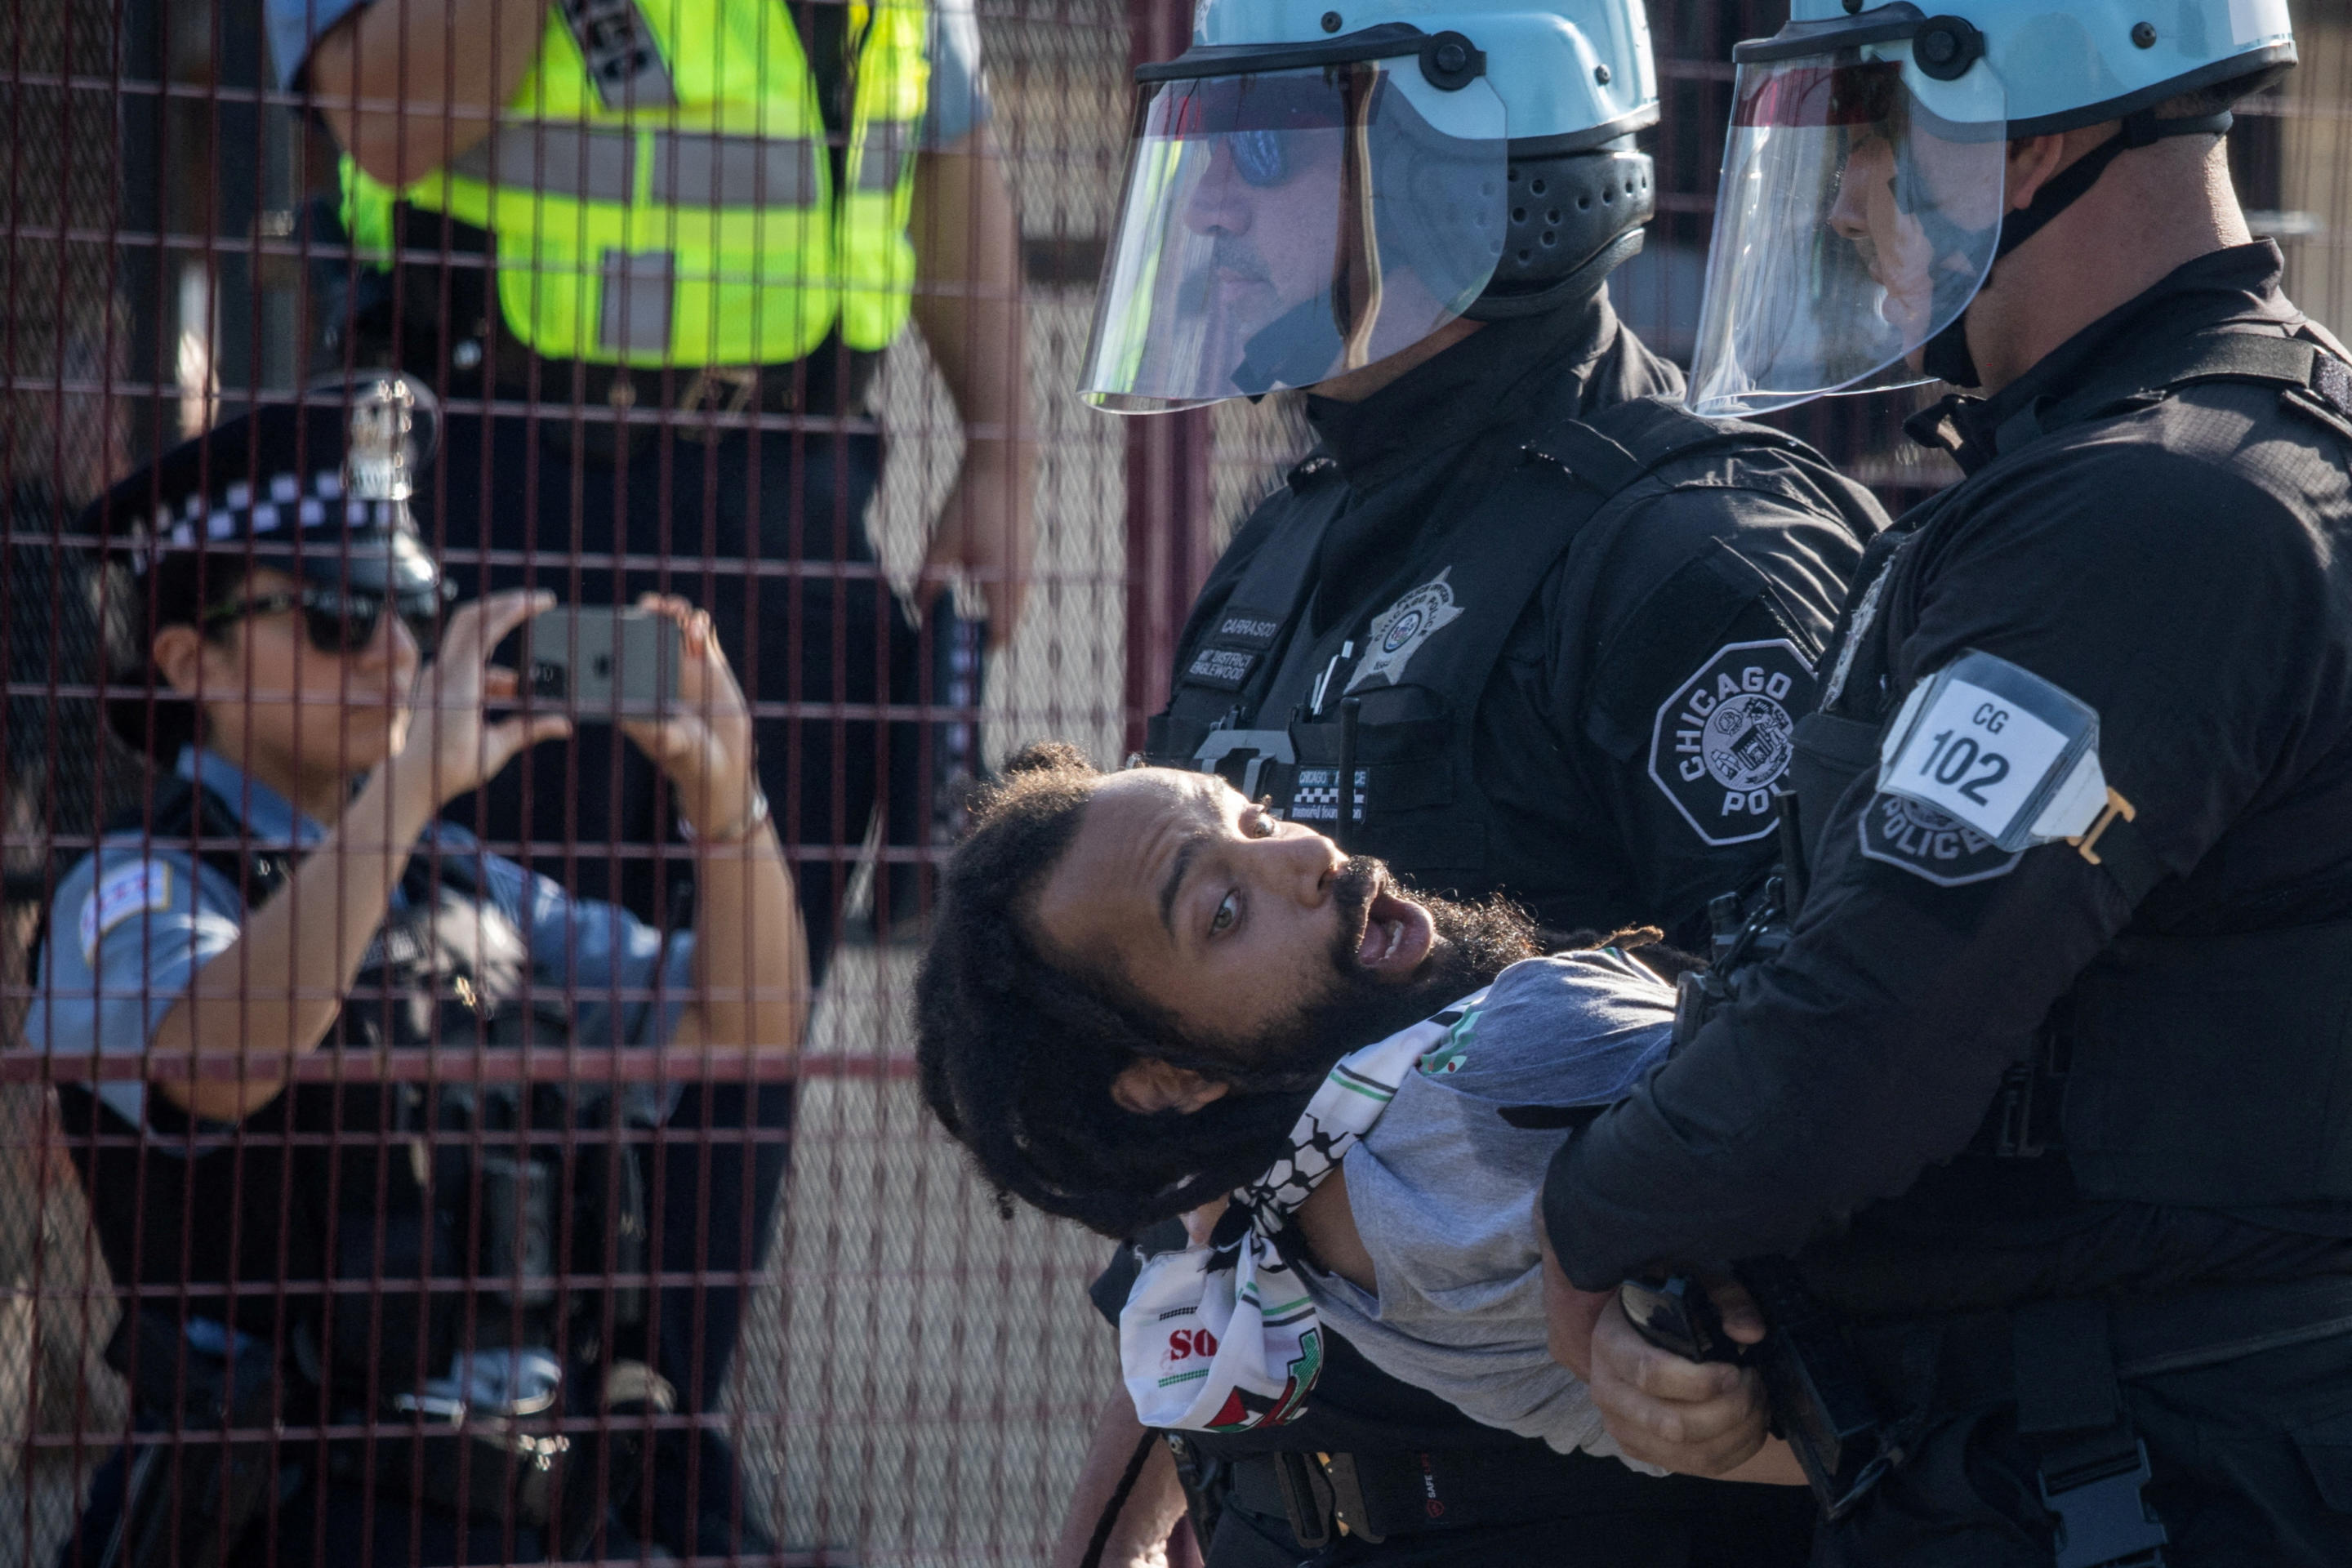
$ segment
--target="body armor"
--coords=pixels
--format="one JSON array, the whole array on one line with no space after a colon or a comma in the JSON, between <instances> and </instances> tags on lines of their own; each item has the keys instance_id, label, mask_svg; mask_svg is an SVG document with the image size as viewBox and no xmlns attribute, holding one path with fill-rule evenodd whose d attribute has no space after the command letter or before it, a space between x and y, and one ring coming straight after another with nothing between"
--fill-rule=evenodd
<instances>
[{"instance_id":1,"label":"body armor","mask_svg":"<svg viewBox=\"0 0 2352 1568\"><path fill-rule=\"evenodd\" d=\"M1610 504L1647 479L1669 484L1676 463L1727 449L1787 451L1816 462L1800 443L1757 426L1698 419L1657 398L1616 403L1585 421L1563 420L1528 442L1500 435L1462 462L1422 510L1436 520L1406 567L1343 615L1313 604L1313 571L1324 536L1350 494L1329 460L1311 458L1294 472L1286 504L1299 510L1261 547L1225 601L1188 626L1170 707L1150 723L1147 758L1155 764L1218 772L1254 800L1270 795L1278 815L1318 827L1351 852L1376 855L1431 892L1475 896L1507 879L1491 861L1503 838L1474 779L1473 718L1512 631L1563 558L1570 576L1563 601L1585 603L1630 510Z\"/></svg>"},{"instance_id":2,"label":"body armor","mask_svg":"<svg viewBox=\"0 0 2352 1568\"><path fill-rule=\"evenodd\" d=\"M2240 1211L2352 1200L2352 921L2341 917L2245 930L2153 930L2143 915L2084 972L2044 1025L2032 1059L2012 1068L1971 1152L2010 1158L2063 1151L2080 1197ZM1990 465L1926 504L1874 580L1864 584L1830 664L1821 710L1799 721L1790 772L1808 863L1819 862L1819 835L1851 784L1880 764L1880 732L1904 695L1885 679L1893 659L1886 618L1874 612L1889 580L2000 466ZM2027 411L2035 428L2000 433L2004 454L2072 425L2148 406L2189 386L2218 381L2274 388L2305 430L2336 445L2336 466L2352 450L2352 374L2323 342L2242 332L2212 332L2166 346L2159 363L2118 364L2063 401ZM2098 836L2097 860L2136 906L2167 874L2128 820L2116 818ZM1953 857L2004 857L1953 832ZM2063 845L2027 853L2072 853ZM2352 885L2336 905L2352 907Z\"/></svg>"},{"instance_id":3,"label":"body armor","mask_svg":"<svg viewBox=\"0 0 2352 1568\"><path fill-rule=\"evenodd\" d=\"M461 1350L557 1350L574 1317L573 1350L598 1339L607 1296L561 1289L562 1276L645 1271L644 1189L611 1086L472 1081L456 1066L444 1082L298 1082L232 1129L200 1123L152 1093L144 1134L80 1086L59 1086L60 1110L113 1278L160 1301L189 1290L186 1310L271 1342L291 1320L296 1361L341 1404L370 1408L447 1373ZM394 910L372 944L324 1051L360 1054L401 1047L562 1049L571 1039L565 1014L546 1001L524 1002L529 959L524 936L488 897L475 857L451 854L434 866L420 853L403 873L406 909ZM249 909L268 900L293 871L286 855L230 848L247 831L220 801L178 780L108 832L146 831L157 844L196 843L200 861L237 885ZM645 1292L632 1286L610 1293L614 1327L642 1321ZM372 1282L362 1294L315 1288L334 1280Z\"/></svg>"}]
</instances>

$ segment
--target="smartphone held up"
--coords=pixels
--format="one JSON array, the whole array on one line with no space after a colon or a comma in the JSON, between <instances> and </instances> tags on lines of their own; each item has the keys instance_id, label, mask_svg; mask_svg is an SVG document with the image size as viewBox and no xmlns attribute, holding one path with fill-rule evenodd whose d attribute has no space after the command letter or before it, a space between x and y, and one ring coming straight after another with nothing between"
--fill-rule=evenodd
<instances>
[{"instance_id":1,"label":"smartphone held up","mask_svg":"<svg viewBox=\"0 0 2352 1568\"><path fill-rule=\"evenodd\" d=\"M646 610L612 606L558 606L537 616L522 628L519 666L524 697L532 706L562 709L577 723L605 723L660 716L678 700L682 636L675 620Z\"/></svg>"}]
</instances>

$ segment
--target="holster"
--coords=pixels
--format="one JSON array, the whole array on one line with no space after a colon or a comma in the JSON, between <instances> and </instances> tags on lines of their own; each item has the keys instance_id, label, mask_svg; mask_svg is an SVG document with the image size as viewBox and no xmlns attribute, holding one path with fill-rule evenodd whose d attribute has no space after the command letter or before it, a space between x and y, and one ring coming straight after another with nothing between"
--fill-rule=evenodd
<instances>
[{"instance_id":1,"label":"holster","mask_svg":"<svg viewBox=\"0 0 2352 1568\"><path fill-rule=\"evenodd\" d=\"M1194 1533L1203 1555L1213 1541L1232 1487L1232 1463L1207 1452L1178 1431L1164 1434Z\"/></svg>"},{"instance_id":2,"label":"holster","mask_svg":"<svg viewBox=\"0 0 2352 1568\"><path fill-rule=\"evenodd\" d=\"M466 1519L544 1530L570 1455L568 1438L555 1435L537 1436L493 1419L478 1418L437 1431L430 1422L418 1433L412 1412L387 1413L385 1422L400 1424L373 1439L372 1461L364 1445L337 1444L331 1448L331 1468L340 1479L372 1484L379 1499L408 1500Z\"/></svg>"},{"instance_id":3,"label":"holster","mask_svg":"<svg viewBox=\"0 0 2352 1568\"><path fill-rule=\"evenodd\" d=\"M1827 1520L1836 1520L1853 1510L1883 1478L1901 1446L1879 1417L1864 1368L1836 1315L1812 1297L1793 1265L1780 1257L1759 1257L1734 1265L1734 1272L1753 1298L1769 1332L1753 1353L1764 1379L1775 1432L1788 1440Z\"/></svg>"},{"instance_id":4,"label":"holster","mask_svg":"<svg viewBox=\"0 0 2352 1568\"><path fill-rule=\"evenodd\" d=\"M1286 1520L1299 1547L1319 1550L1344 1534L1368 1543L1438 1532L1515 1526L1587 1516L1650 1511L1660 1506L1653 1479L1621 1464L1542 1450L1484 1448L1454 1451L1280 1452L1238 1459L1232 1464L1232 1502L1246 1511Z\"/></svg>"},{"instance_id":5,"label":"holster","mask_svg":"<svg viewBox=\"0 0 2352 1568\"><path fill-rule=\"evenodd\" d=\"M270 1497L278 1468L273 1440L230 1441L232 1431L270 1430L276 1424L277 1368L271 1358L256 1351L224 1360L190 1346L176 1318L154 1310L126 1311L104 1352L108 1363L130 1381L134 1399L166 1423L171 1440L133 1445L128 1468L124 1505L115 1530L100 1552L99 1568L222 1568Z\"/></svg>"},{"instance_id":6,"label":"holster","mask_svg":"<svg viewBox=\"0 0 2352 1568\"><path fill-rule=\"evenodd\" d=\"M645 1418L671 1413L676 1407L675 1390L643 1362L621 1361L606 1369L598 1400L606 1423L594 1431L578 1434L567 1454L552 1545L556 1554L572 1561L600 1561L606 1553L605 1521L630 1504L645 1484L650 1440Z\"/></svg>"}]
</instances>

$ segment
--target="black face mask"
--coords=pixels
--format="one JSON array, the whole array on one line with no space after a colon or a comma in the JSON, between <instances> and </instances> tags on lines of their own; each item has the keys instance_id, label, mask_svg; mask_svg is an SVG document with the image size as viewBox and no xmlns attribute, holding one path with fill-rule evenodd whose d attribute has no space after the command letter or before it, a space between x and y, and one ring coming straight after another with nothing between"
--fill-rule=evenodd
<instances>
[{"instance_id":1,"label":"black face mask","mask_svg":"<svg viewBox=\"0 0 2352 1568\"><path fill-rule=\"evenodd\" d=\"M1981 384L1981 377L1969 349L1965 332L1966 310L1927 342L1923 350L1922 367L1927 374L1957 387L1972 389Z\"/></svg>"},{"instance_id":2,"label":"black face mask","mask_svg":"<svg viewBox=\"0 0 2352 1568\"><path fill-rule=\"evenodd\" d=\"M1345 345L1333 322L1332 291L1325 289L1290 309L1244 343L1244 356L1232 374L1233 384L1245 395L1258 396L1284 387L1307 385L1330 376Z\"/></svg>"},{"instance_id":3,"label":"black face mask","mask_svg":"<svg viewBox=\"0 0 2352 1568\"><path fill-rule=\"evenodd\" d=\"M1500 899L1473 905L1414 895L1432 918L1438 942L1418 970L1407 981L1384 980L1357 960L1370 903L1389 879L1381 861L1357 856L1338 873L1332 889L1341 915L1339 933L1331 949L1332 982L1321 994L1305 1003L1288 1024L1251 1046L1227 1047L1182 1063L1244 1093L1311 1089L1342 1056L1423 1020L1483 986L1509 965L1538 954L1534 924L1519 909Z\"/></svg>"}]
</instances>

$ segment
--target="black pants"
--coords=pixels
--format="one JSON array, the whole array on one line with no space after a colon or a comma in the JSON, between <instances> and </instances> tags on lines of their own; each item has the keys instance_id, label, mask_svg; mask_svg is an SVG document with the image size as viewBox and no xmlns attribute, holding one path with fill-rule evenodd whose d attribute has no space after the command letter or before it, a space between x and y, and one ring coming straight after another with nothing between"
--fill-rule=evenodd
<instances>
[{"instance_id":1,"label":"black pants","mask_svg":"<svg viewBox=\"0 0 2352 1568\"><path fill-rule=\"evenodd\" d=\"M2341 1336L2124 1384L2123 1402L2154 1472L2142 1496L2169 1532L2166 1568L2338 1568L2352 1562L2352 1336ZM1948 1416L1925 1434L1909 1463L1892 1474L1855 1514L1822 1532L1815 1562L1834 1568L2050 1568L2054 1522L2040 1501L2036 1461L2016 1433L2012 1405Z\"/></svg>"},{"instance_id":2,"label":"black pants","mask_svg":"<svg viewBox=\"0 0 2352 1568\"><path fill-rule=\"evenodd\" d=\"M822 981L835 941L843 894L877 805L887 805L889 838L912 843L923 808L915 729L835 710L916 699L924 658L910 620L877 574L866 521L881 468L880 440L872 435L735 431L709 443L664 430L615 457L578 449L559 414L541 421L457 416L446 420L425 519L465 594L529 584L581 605L625 602L648 590L677 592L709 611L752 702L819 704L814 711L756 720L762 784L792 862L815 979ZM653 767L610 726L585 726L566 742L548 744L446 814L502 850L536 844L554 852L515 857L586 897L614 900L652 922L667 924L688 863L672 827L673 805ZM662 1268L732 1274L756 1267L774 1218L793 1100L790 1085L691 1084L668 1126L654 1173ZM719 1282L659 1292L651 1357L691 1411L712 1412L742 1327L742 1291ZM738 1479L724 1444L663 1435L656 1533L675 1550L724 1550L705 1524L736 1513Z\"/></svg>"},{"instance_id":3,"label":"black pants","mask_svg":"<svg viewBox=\"0 0 2352 1568\"><path fill-rule=\"evenodd\" d=\"M1796 1568L1806 1561L1816 1507L1805 1489L1713 1482L1676 1477L1654 1481L1655 1507L1570 1514L1526 1523L1454 1528L1387 1538L1378 1545L1344 1536L1318 1552L1299 1545L1285 1519L1228 1502L1205 1556L1207 1568L1348 1568L1358 1563L1383 1568ZM1618 1461L1577 1456L1565 1463L1616 1467Z\"/></svg>"}]
</instances>

